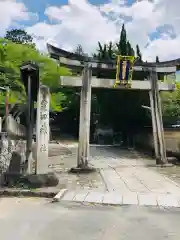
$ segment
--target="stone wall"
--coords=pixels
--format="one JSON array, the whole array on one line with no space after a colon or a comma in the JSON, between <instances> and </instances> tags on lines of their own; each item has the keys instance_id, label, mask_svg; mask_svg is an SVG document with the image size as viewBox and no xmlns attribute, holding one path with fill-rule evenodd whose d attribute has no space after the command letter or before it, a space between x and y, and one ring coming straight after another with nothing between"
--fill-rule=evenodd
<instances>
[{"instance_id":1,"label":"stone wall","mask_svg":"<svg viewBox=\"0 0 180 240\"><path fill-rule=\"evenodd\" d=\"M20 161L20 165L16 168L20 170L22 166L25 162L26 156L26 144L25 140L11 140L6 132L2 132L1 134L0 132L0 175L1 175L6 172L9 171L9 168L12 163L13 159L13 154L16 153L16 157L18 154ZM14 172L16 172L16 169L14 169Z\"/></svg>"},{"instance_id":2,"label":"stone wall","mask_svg":"<svg viewBox=\"0 0 180 240\"><path fill-rule=\"evenodd\" d=\"M167 151L176 153L180 153L180 129L165 128L164 131L166 147ZM153 136L150 130L147 130L147 131L139 133L135 136L134 142L135 146L143 147L149 149L151 148L152 149L154 145L153 142Z\"/></svg>"}]
</instances>

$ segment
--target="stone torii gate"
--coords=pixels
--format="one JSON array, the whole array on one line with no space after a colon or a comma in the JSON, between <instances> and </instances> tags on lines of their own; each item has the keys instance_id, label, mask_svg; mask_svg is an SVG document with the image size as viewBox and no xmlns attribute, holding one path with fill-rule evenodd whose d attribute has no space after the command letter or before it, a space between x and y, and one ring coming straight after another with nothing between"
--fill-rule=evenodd
<instances>
[{"instance_id":1,"label":"stone torii gate","mask_svg":"<svg viewBox=\"0 0 180 240\"><path fill-rule=\"evenodd\" d=\"M76 77L66 76L60 78L60 82L62 86L81 87L80 114L79 137L78 153L77 164L77 169L88 169L89 149L90 118L91 106L91 88L114 88L115 79L97 78L97 73L102 72L106 74L108 72L115 72L116 68L115 61L107 62L98 62L91 58L87 58L82 56L59 49L48 44L47 46L51 57L58 60L61 66L65 66L69 68L78 73L82 73L81 76ZM156 163L163 165L167 164L166 149L164 135L162 118L161 101L159 91L170 91L175 90L175 86L174 82L170 83L166 83L158 80L158 74L174 74L176 71L176 64L164 63L160 64L144 63L141 65L134 65L134 71L146 72L147 77L144 81L140 80L132 80L131 88L127 88L131 91L134 90L145 90L149 92L150 104L152 120L154 144ZM117 88L121 91L126 88L123 86L118 86Z\"/></svg>"}]
</instances>

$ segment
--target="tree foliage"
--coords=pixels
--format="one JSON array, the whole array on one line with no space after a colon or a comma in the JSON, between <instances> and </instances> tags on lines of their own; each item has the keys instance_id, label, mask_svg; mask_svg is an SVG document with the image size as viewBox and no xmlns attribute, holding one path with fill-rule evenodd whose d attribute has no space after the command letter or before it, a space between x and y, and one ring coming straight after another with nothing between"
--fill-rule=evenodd
<instances>
[{"instance_id":1,"label":"tree foliage","mask_svg":"<svg viewBox=\"0 0 180 240\"><path fill-rule=\"evenodd\" d=\"M0 86L9 86L10 90L10 95L11 103L19 101L24 101L26 97L25 94L24 87L20 79L20 67L22 63L30 60L35 62L39 65L40 73L40 81L44 84L50 87L50 90L52 94L51 103L51 107L55 110L62 110L61 104L65 101L66 96L64 94L62 90L59 86L59 80L61 75L65 76L71 74L69 70L65 68L60 68L56 62L51 59L46 55L41 53L34 48L33 48L28 44L18 44L13 42L6 39L0 39ZM1 99L4 95L4 93L1 93Z\"/></svg>"},{"instance_id":2,"label":"tree foliage","mask_svg":"<svg viewBox=\"0 0 180 240\"><path fill-rule=\"evenodd\" d=\"M81 44L80 44L76 47L75 52L76 54L81 56L85 56L88 54L85 53Z\"/></svg>"},{"instance_id":3,"label":"tree foliage","mask_svg":"<svg viewBox=\"0 0 180 240\"><path fill-rule=\"evenodd\" d=\"M180 120L180 84L177 84L177 88L176 91L172 92L162 92L161 94L162 104L163 118L165 123L167 124L171 124L177 121L178 120Z\"/></svg>"},{"instance_id":4,"label":"tree foliage","mask_svg":"<svg viewBox=\"0 0 180 240\"><path fill-rule=\"evenodd\" d=\"M142 62L142 55L140 51L139 45L136 45L136 56L138 57L138 61L141 62Z\"/></svg>"},{"instance_id":5,"label":"tree foliage","mask_svg":"<svg viewBox=\"0 0 180 240\"><path fill-rule=\"evenodd\" d=\"M27 34L28 33L24 30L20 29L12 29L14 30L7 31L6 36L5 34L5 39L6 39L18 44L26 44L33 45L33 37L31 35Z\"/></svg>"},{"instance_id":6,"label":"tree foliage","mask_svg":"<svg viewBox=\"0 0 180 240\"><path fill-rule=\"evenodd\" d=\"M159 62L159 58L160 57L156 56L156 63L159 63L160 61Z\"/></svg>"}]
</instances>

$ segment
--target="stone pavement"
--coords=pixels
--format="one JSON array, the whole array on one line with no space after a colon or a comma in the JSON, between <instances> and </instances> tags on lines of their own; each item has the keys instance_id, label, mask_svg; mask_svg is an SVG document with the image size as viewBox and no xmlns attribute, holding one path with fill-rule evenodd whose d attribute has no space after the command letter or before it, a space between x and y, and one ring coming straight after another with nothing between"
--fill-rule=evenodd
<instances>
[{"instance_id":1,"label":"stone pavement","mask_svg":"<svg viewBox=\"0 0 180 240\"><path fill-rule=\"evenodd\" d=\"M125 204L140 205L158 206L167 207L180 207L180 187L179 185L162 174L159 174L156 170L155 160L142 155L133 150L126 150L110 147L103 147L91 146L91 155L90 164L97 168L97 174L99 178L99 182L97 181L97 185L92 185L91 187L83 186L83 183L80 188L76 186L71 188L66 187L60 190L60 192L56 195L55 200L62 201L71 201L87 203L107 204L118 205L127 205ZM72 165L73 160L76 165L76 146L67 146L72 153L69 157L62 158L62 161L66 161ZM90 174L83 176L89 178L93 177ZM66 178L72 178L69 174ZM97 176L94 176L97 180Z\"/></svg>"}]
</instances>

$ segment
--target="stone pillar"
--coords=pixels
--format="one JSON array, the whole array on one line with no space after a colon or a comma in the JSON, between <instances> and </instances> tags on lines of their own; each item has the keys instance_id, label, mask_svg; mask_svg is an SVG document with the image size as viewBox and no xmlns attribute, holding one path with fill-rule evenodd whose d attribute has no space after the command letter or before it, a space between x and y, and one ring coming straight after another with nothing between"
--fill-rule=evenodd
<instances>
[{"instance_id":1,"label":"stone pillar","mask_svg":"<svg viewBox=\"0 0 180 240\"><path fill-rule=\"evenodd\" d=\"M159 145L158 144L159 148L160 158L156 160L157 164L163 164L163 165L168 163L167 160L166 153L166 149L164 137L164 132L162 118L161 106L159 89L158 88L158 82L157 73L154 71L151 72L152 89L154 104L154 109L156 122L157 130L157 137Z\"/></svg>"},{"instance_id":2,"label":"stone pillar","mask_svg":"<svg viewBox=\"0 0 180 240\"><path fill-rule=\"evenodd\" d=\"M154 145L155 154L155 158L158 159L159 159L159 148L158 144L157 129L156 119L155 112L155 108L154 104L153 93L151 89L149 92L150 103L151 109L151 111L152 125Z\"/></svg>"},{"instance_id":3,"label":"stone pillar","mask_svg":"<svg viewBox=\"0 0 180 240\"><path fill-rule=\"evenodd\" d=\"M0 155L0 168L2 169L0 169L2 172L6 172L8 169L10 163L9 154L9 150L8 152L9 148L8 150L9 144L7 134L6 132L1 132L0 139L1 137L0 141L1 139L1 145L0 150L1 148Z\"/></svg>"},{"instance_id":4,"label":"stone pillar","mask_svg":"<svg viewBox=\"0 0 180 240\"><path fill-rule=\"evenodd\" d=\"M89 153L89 144L90 126L90 122L91 102L91 70L89 66L85 66L84 71L83 69L82 84L81 94L80 105L80 115L79 134L79 141L78 152L77 167L80 168L86 168L88 167Z\"/></svg>"},{"instance_id":5,"label":"stone pillar","mask_svg":"<svg viewBox=\"0 0 180 240\"><path fill-rule=\"evenodd\" d=\"M85 93L84 100L84 120L84 160L85 166L88 166L88 163L90 155L90 148L89 144L90 138L90 126L91 108L91 74L92 76L91 70L88 66L87 69L87 73L84 84L84 89Z\"/></svg>"},{"instance_id":6,"label":"stone pillar","mask_svg":"<svg viewBox=\"0 0 180 240\"><path fill-rule=\"evenodd\" d=\"M49 88L45 86L40 86L38 95L37 110L37 114L36 133L36 174L44 174L48 173L48 153L49 133L49 111L50 99Z\"/></svg>"},{"instance_id":7,"label":"stone pillar","mask_svg":"<svg viewBox=\"0 0 180 240\"><path fill-rule=\"evenodd\" d=\"M0 116L0 134L2 131L2 118Z\"/></svg>"}]
</instances>

